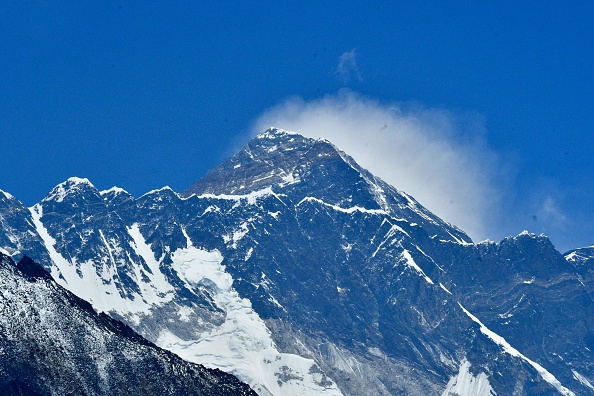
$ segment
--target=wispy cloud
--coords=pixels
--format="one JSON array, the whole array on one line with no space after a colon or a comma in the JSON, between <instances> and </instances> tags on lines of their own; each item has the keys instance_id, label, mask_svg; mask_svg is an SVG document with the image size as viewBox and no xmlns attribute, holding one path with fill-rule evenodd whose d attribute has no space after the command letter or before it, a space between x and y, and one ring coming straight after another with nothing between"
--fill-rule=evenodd
<instances>
[{"instance_id":1,"label":"wispy cloud","mask_svg":"<svg viewBox=\"0 0 594 396\"><path fill-rule=\"evenodd\" d=\"M541 218L546 222L558 227L562 225L567 222L567 215L563 214L558 203L554 198L549 196L544 201L541 206L539 213Z\"/></svg>"},{"instance_id":2,"label":"wispy cloud","mask_svg":"<svg viewBox=\"0 0 594 396\"><path fill-rule=\"evenodd\" d=\"M385 103L363 97L346 89L337 94L311 101L305 101L299 98L290 99L263 113L253 125L253 134L258 133L271 126L292 130L307 136L327 138L354 158L358 163L397 188L411 194L430 210L469 233L476 240L493 237L494 219L498 218L499 205L503 188L499 184L501 168L498 156L486 146L483 139L485 132L484 123L480 117L470 115L460 116L444 110L423 108L419 106ZM353 51L342 63L355 56Z\"/></svg>"},{"instance_id":3,"label":"wispy cloud","mask_svg":"<svg viewBox=\"0 0 594 396\"><path fill-rule=\"evenodd\" d=\"M358 67L357 62L357 53L355 48L350 51L345 52L339 56L338 64L336 68L336 72L339 77L344 84L350 81L350 79L354 77L359 81L362 81L363 79Z\"/></svg>"}]
</instances>

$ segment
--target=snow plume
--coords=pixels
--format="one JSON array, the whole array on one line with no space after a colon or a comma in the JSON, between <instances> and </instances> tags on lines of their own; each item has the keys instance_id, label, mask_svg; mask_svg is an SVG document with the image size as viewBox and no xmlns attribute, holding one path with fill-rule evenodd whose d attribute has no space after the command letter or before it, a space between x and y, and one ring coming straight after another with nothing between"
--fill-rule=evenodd
<instances>
[{"instance_id":1,"label":"snow plume","mask_svg":"<svg viewBox=\"0 0 594 396\"><path fill-rule=\"evenodd\" d=\"M481 240L492 235L494 225L489 222L496 218L502 189L494 180L502 180L500 162L494 152L487 147L483 139L485 132L483 120L476 116L458 116L445 110L423 108L418 106L384 103L361 96L349 90L343 90L335 95L329 95L317 100L305 101L299 98L292 98L264 112L254 123L252 131L254 135L272 126L291 130L310 137L325 138L350 155L361 165L397 188L412 195L422 204L442 218L466 231L474 240Z\"/></svg>"}]
</instances>

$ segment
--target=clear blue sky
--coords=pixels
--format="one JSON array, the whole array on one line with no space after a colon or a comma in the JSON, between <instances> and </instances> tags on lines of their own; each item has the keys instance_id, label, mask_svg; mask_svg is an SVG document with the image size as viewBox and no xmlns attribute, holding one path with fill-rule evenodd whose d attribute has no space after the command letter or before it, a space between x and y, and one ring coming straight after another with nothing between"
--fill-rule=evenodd
<instances>
[{"instance_id":1,"label":"clear blue sky","mask_svg":"<svg viewBox=\"0 0 594 396\"><path fill-rule=\"evenodd\" d=\"M71 176L87 177L101 190L118 184L136 196L167 184L180 192L228 156L237 145L247 140L252 123L265 111L295 94L307 102L345 89L381 102L411 102L456 113L477 115L484 121L486 146L512 168L508 183L514 184L505 200L511 218L500 224L491 239L524 230L547 233L561 250L594 243L594 2L399 2L244 2L151 2L5 1L0 4L0 187L29 205L39 202L52 187ZM550 196L556 221L541 222L536 212L544 195Z\"/></svg>"}]
</instances>

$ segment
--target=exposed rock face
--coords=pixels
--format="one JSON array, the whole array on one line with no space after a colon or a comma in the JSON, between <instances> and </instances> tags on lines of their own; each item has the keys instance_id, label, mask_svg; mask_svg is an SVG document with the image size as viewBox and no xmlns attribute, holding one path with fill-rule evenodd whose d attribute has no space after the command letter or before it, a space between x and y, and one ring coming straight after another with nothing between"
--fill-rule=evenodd
<instances>
[{"instance_id":1,"label":"exposed rock face","mask_svg":"<svg viewBox=\"0 0 594 396\"><path fill-rule=\"evenodd\" d=\"M273 129L256 137L243 150L210 172L181 196L166 187L135 199L121 189L98 191L88 180L73 178L55 188L44 200L28 211L18 201L0 196L0 213L7 213L0 229L0 248L16 257L24 253L40 261L59 283L115 318L120 318L145 337L187 359L236 374L261 395L322 394L426 395L431 394L594 394L594 372L592 350L592 283L588 271L565 260L546 238L525 234L496 243L474 244L464 232L438 218L413 199L370 174L328 142Z\"/></svg>"},{"instance_id":2,"label":"exposed rock face","mask_svg":"<svg viewBox=\"0 0 594 396\"><path fill-rule=\"evenodd\" d=\"M103 314L97 314L90 305L55 283L49 274L26 256L17 265L8 257L0 253L0 354L2 362L0 366L0 393L4 395L119 395L132 394L155 395L171 394L204 395L248 395L253 394L249 387L228 374L186 362L170 352L162 350L138 335L127 326Z\"/></svg>"}]
</instances>

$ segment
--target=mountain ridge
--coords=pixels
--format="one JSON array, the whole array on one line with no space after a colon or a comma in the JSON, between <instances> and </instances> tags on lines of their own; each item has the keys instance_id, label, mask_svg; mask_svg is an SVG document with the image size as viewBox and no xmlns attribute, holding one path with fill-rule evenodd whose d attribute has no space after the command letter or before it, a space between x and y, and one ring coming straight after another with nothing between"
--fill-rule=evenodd
<instances>
[{"instance_id":1,"label":"mountain ridge","mask_svg":"<svg viewBox=\"0 0 594 396\"><path fill-rule=\"evenodd\" d=\"M12 213L2 221L0 248L17 256L23 252L35 257L61 282L161 346L168 347L188 360L211 359L210 363L238 374L261 394L297 394L305 389L314 394L426 394L455 392L481 384L482 394L512 394L517 388L528 394L555 394L568 387L589 395L588 378L592 378L591 354L575 348L563 320L580 324L574 344L587 347L591 290L581 285L574 269L546 239L523 234L495 243L472 244L469 237L427 211L410 197L369 174L331 144L271 130L250 142L244 149L204 177L198 189L179 194L166 187L134 198L118 190L78 194L91 183L71 183L72 194L58 194L28 210L11 201L0 199L0 213ZM536 340L549 340L543 332L530 339L531 331L542 326L563 342L547 342L537 349ZM543 310L552 301L554 306L547 315L532 317L527 301ZM218 357L206 344L211 343L229 355ZM527 359L505 352L508 344ZM268 356L263 360L252 354L258 350ZM547 368L541 372L526 359ZM555 353L572 363L572 367L555 357ZM508 343L495 343L493 333ZM571 313L554 320L553 313ZM309 153L305 156L295 154L299 149ZM89 293L89 284L98 294Z\"/></svg>"}]
</instances>

